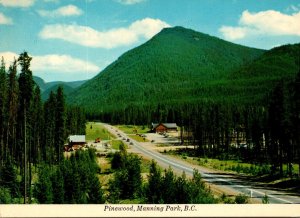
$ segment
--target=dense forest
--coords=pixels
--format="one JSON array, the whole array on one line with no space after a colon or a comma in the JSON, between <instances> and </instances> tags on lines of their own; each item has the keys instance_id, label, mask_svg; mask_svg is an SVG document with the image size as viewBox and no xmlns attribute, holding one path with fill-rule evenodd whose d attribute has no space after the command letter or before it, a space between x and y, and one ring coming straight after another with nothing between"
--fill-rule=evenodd
<instances>
[{"instance_id":1,"label":"dense forest","mask_svg":"<svg viewBox=\"0 0 300 218\"><path fill-rule=\"evenodd\" d=\"M68 96L68 102L85 107L88 119L120 124L149 125L153 122L176 122L187 137L181 142L188 141L195 146L194 155L203 157L227 158L235 158L254 163L271 165L270 174L286 174L292 176L293 163L300 163L299 94L300 44L285 45L266 51L245 47L231 43L200 33L180 27L165 29L143 45L127 52L98 75L84 84L75 92ZM282 172L284 163L288 166L286 172Z\"/></svg>"},{"instance_id":2,"label":"dense forest","mask_svg":"<svg viewBox=\"0 0 300 218\"><path fill-rule=\"evenodd\" d=\"M48 99L43 103L41 99L40 88L33 80L30 68L30 63L32 59L27 52L23 52L12 64L7 71L4 59L1 60L0 73L0 173L1 202L16 203L21 203L21 198L26 203L30 203L33 195L32 181L35 174L41 170L45 166L52 168L60 164L64 161L63 152L63 147L69 134L85 134L85 114L83 110L77 107L71 107L66 105L63 90L60 86L55 93L51 92ZM17 72L17 65L21 66L21 72Z\"/></svg>"},{"instance_id":3,"label":"dense forest","mask_svg":"<svg viewBox=\"0 0 300 218\"><path fill-rule=\"evenodd\" d=\"M85 120L99 120L113 124L149 125L153 122L175 122L180 128L180 138L182 144L194 145L194 149L189 151L191 156L214 158L225 160L236 159L266 167L263 174L294 177L293 164L300 164L300 44L286 45L266 51L239 46L213 37L179 27L165 29L146 43L126 53L108 67L96 77L86 82L75 91L66 95L62 86L53 85L45 102L41 98L41 90L33 78L30 68L31 57L25 52L6 70L4 60L1 61L0 76L0 200L4 203L25 203L32 203L32 198L39 203L118 203L123 199L137 199L144 203L214 203L218 201L203 184L200 176L196 171L192 179L188 179L183 175L177 178L171 170L165 170L163 174L153 161L147 181L142 180L140 168L140 157L129 153L123 148L112 156L111 163L114 177L110 182L107 190L102 190L98 175L101 169L97 166L94 151L77 152L67 159L63 155L63 146L69 134L85 134ZM185 199L177 199L176 190L186 193ZM34 177L38 177L37 183L33 183ZM159 186L158 193L153 189ZM84 186L78 181L85 181ZM16 72L19 64L20 72Z\"/></svg>"},{"instance_id":4,"label":"dense forest","mask_svg":"<svg viewBox=\"0 0 300 218\"><path fill-rule=\"evenodd\" d=\"M150 40L144 44L125 53L95 77L85 83L74 92L67 96L67 102L84 107L91 116L106 112L110 114L116 111L119 113L126 110L130 110L130 106L142 106L146 108L150 108L151 113L159 103L163 105L187 101L192 102L199 99L206 100L218 98L222 99L229 92L222 94L225 91L221 89L224 85L220 84L226 76L239 67L246 64L262 55L264 51L235 44L198 32L180 27L164 29ZM227 82L224 89L230 88L231 84ZM146 122L151 121L147 119Z\"/></svg>"}]
</instances>

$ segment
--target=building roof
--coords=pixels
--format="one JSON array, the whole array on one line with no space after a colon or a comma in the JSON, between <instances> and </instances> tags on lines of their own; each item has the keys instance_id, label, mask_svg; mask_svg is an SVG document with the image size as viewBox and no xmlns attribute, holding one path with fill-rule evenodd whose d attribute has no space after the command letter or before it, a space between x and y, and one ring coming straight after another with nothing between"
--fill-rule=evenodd
<instances>
[{"instance_id":1,"label":"building roof","mask_svg":"<svg viewBox=\"0 0 300 218\"><path fill-rule=\"evenodd\" d=\"M177 124L175 123L155 123L157 124L153 123L152 124L152 128L155 128L161 124L167 128L172 129L173 128L177 128Z\"/></svg>"},{"instance_id":2,"label":"building roof","mask_svg":"<svg viewBox=\"0 0 300 218\"><path fill-rule=\"evenodd\" d=\"M69 142L86 142L86 136L84 135L70 135L69 138Z\"/></svg>"}]
</instances>

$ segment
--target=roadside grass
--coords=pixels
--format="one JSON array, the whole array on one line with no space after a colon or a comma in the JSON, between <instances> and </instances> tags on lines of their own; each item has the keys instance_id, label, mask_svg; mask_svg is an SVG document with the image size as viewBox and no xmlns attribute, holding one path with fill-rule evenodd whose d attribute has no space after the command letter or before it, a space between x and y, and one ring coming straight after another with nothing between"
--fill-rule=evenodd
<instances>
[{"instance_id":1,"label":"roadside grass","mask_svg":"<svg viewBox=\"0 0 300 218\"><path fill-rule=\"evenodd\" d=\"M150 173L150 169L151 161L149 159L141 158L141 173L144 173L148 175L149 171Z\"/></svg>"},{"instance_id":2,"label":"roadside grass","mask_svg":"<svg viewBox=\"0 0 300 218\"><path fill-rule=\"evenodd\" d=\"M101 124L100 123L88 122L86 125L86 140L90 141L94 141L96 138L100 138L102 140L108 140L114 138L115 138L115 136L109 133L105 127Z\"/></svg>"},{"instance_id":3,"label":"roadside grass","mask_svg":"<svg viewBox=\"0 0 300 218\"><path fill-rule=\"evenodd\" d=\"M123 144L127 150L128 148L127 144L123 143L123 141L119 140L112 140L111 145L112 143L112 149L119 150L120 144L121 146Z\"/></svg>"},{"instance_id":4,"label":"roadside grass","mask_svg":"<svg viewBox=\"0 0 300 218\"><path fill-rule=\"evenodd\" d=\"M221 160L217 159L201 158L192 158L192 160L197 161L199 165L204 166L211 168L216 169L223 171L227 171L246 174L255 175L262 175L271 174L271 165L269 164L255 164L247 163L235 160ZM294 164L293 169L293 174L297 174L298 172L299 166ZM283 168L284 174L287 170L287 164L283 164Z\"/></svg>"},{"instance_id":5,"label":"roadside grass","mask_svg":"<svg viewBox=\"0 0 300 218\"><path fill-rule=\"evenodd\" d=\"M127 134L134 134L138 133L139 134L143 134L149 132L150 130L147 126L143 126L131 125L118 125L115 127L119 128L119 129Z\"/></svg>"},{"instance_id":6,"label":"roadside grass","mask_svg":"<svg viewBox=\"0 0 300 218\"><path fill-rule=\"evenodd\" d=\"M138 135L129 135L129 137L137 141L138 142L148 142L150 141L145 138Z\"/></svg>"},{"instance_id":7,"label":"roadside grass","mask_svg":"<svg viewBox=\"0 0 300 218\"><path fill-rule=\"evenodd\" d=\"M197 165L203 166L209 168L234 173L252 175L258 176L263 175L267 175L271 174L271 165L269 164L254 164L243 162L239 160L225 160L215 159L204 157L193 157L189 156L189 151L185 152L185 150L183 149L178 149L174 150L164 151L164 154L173 155L171 156L179 157L192 164ZM299 166L298 164L294 164L293 169L293 175L294 175L298 174L299 170ZM283 164L283 170L285 174L287 170L287 164Z\"/></svg>"}]
</instances>

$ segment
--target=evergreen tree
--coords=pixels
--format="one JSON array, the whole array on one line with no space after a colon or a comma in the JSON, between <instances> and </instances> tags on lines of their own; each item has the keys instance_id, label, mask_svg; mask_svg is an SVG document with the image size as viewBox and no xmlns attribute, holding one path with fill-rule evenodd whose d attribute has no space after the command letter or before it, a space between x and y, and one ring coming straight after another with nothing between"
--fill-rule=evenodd
<instances>
[{"instance_id":1,"label":"evergreen tree","mask_svg":"<svg viewBox=\"0 0 300 218\"><path fill-rule=\"evenodd\" d=\"M176 192L175 193L176 199L176 203L182 204L189 203L190 203L190 196L191 194L189 189L190 187L186 178L186 174L183 172L182 176L177 178L175 182L175 187Z\"/></svg>"},{"instance_id":2,"label":"evergreen tree","mask_svg":"<svg viewBox=\"0 0 300 218\"><path fill-rule=\"evenodd\" d=\"M55 93L51 92L47 101L45 102L44 107L44 126L45 124L43 139L44 139L43 144L43 157L46 162L50 164L54 164L55 162L55 146L54 142L55 136L55 114L56 100Z\"/></svg>"},{"instance_id":3,"label":"evergreen tree","mask_svg":"<svg viewBox=\"0 0 300 218\"><path fill-rule=\"evenodd\" d=\"M19 122L19 145L23 152L22 162L21 166L24 170L23 176L24 178L24 203L28 202L27 201L27 187L31 188L31 165L27 163L30 161L30 152L31 148L30 139L31 132L30 131L32 127L31 116L30 110L32 101L33 94L33 90L34 82L32 77L32 73L30 69L30 63L32 59L26 51L20 54L18 61L21 68L21 72L18 79L19 84L19 88L20 94L19 93L20 114L18 124ZM31 199L29 196L29 200Z\"/></svg>"},{"instance_id":4,"label":"evergreen tree","mask_svg":"<svg viewBox=\"0 0 300 218\"><path fill-rule=\"evenodd\" d=\"M293 90L292 101L294 102L293 113L293 125L294 133L295 143L297 147L299 171L299 176L300 174L300 133L299 135L300 131L300 69L299 71L294 82ZM300 63L299 64L300 66Z\"/></svg>"},{"instance_id":5,"label":"evergreen tree","mask_svg":"<svg viewBox=\"0 0 300 218\"><path fill-rule=\"evenodd\" d=\"M39 86L35 86L34 92L33 103L34 107L32 110L32 116L33 124L32 129L33 129L32 133L33 133L32 139L32 143L34 147L31 152L32 153L31 157L32 157L31 163L32 162L35 164L41 163L43 159L42 153L43 151L42 145L43 139L44 123L44 119L43 104L41 100L41 97L40 90Z\"/></svg>"},{"instance_id":6,"label":"evergreen tree","mask_svg":"<svg viewBox=\"0 0 300 218\"><path fill-rule=\"evenodd\" d=\"M0 73L0 152L1 150L0 159L0 165L4 165L3 164L6 158L8 150L7 149L5 141L5 131L7 128L7 109L6 105L8 94L8 84L6 71L5 64L3 56L1 60Z\"/></svg>"},{"instance_id":7,"label":"evergreen tree","mask_svg":"<svg viewBox=\"0 0 300 218\"><path fill-rule=\"evenodd\" d=\"M157 165L157 164L153 159L150 166L150 170L148 178L148 182L146 188L146 194L147 202L153 204L155 204L160 203L161 199L162 192L165 191L161 189L162 183L162 179L161 172Z\"/></svg>"},{"instance_id":8,"label":"evergreen tree","mask_svg":"<svg viewBox=\"0 0 300 218\"><path fill-rule=\"evenodd\" d=\"M14 198L18 197L19 195L19 183L17 180L17 172L13 163L10 157L5 161L4 167L0 168L0 176L1 174L0 181L0 186L1 186L8 189L10 191L10 195Z\"/></svg>"},{"instance_id":9,"label":"evergreen tree","mask_svg":"<svg viewBox=\"0 0 300 218\"><path fill-rule=\"evenodd\" d=\"M17 78L17 64L16 59L10 67L8 73L9 73L8 90L8 100L7 104L8 112L8 120L6 134L6 143L9 148L10 154L15 158L16 162L20 163L21 161L21 155L22 150L18 148L17 147L17 130L18 112L19 104L18 106L19 92L19 88Z\"/></svg>"},{"instance_id":10,"label":"evergreen tree","mask_svg":"<svg viewBox=\"0 0 300 218\"><path fill-rule=\"evenodd\" d=\"M64 202L64 197L65 193L64 186L64 175L63 175L61 170L59 166L58 167L52 176L52 181L53 199L53 203L56 204L63 204Z\"/></svg>"},{"instance_id":11,"label":"evergreen tree","mask_svg":"<svg viewBox=\"0 0 300 218\"><path fill-rule=\"evenodd\" d=\"M46 164L39 169L38 180L38 181L35 186L35 195L39 203L44 204L49 204L53 203L53 191L51 179L51 173L50 166L49 168Z\"/></svg>"},{"instance_id":12,"label":"evergreen tree","mask_svg":"<svg viewBox=\"0 0 300 218\"><path fill-rule=\"evenodd\" d=\"M99 179L95 173L90 179L90 187L87 193L88 195L88 203L93 204L101 204L105 203L105 201L103 195L104 194L102 188L101 189L101 184L99 180Z\"/></svg>"},{"instance_id":13,"label":"evergreen tree","mask_svg":"<svg viewBox=\"0 0 300 218\"><path fill-rule=\"evenodd\" d=\"M138 196L141 190L142 183L141 172L141 159L136 155L132 155L131 153L128 157L126 167L128 173L127 175L128 177L127 182L127 186L124 191L126 197L133 198Z\"/></svg>"},{"instance_id":14,"label":"evergreen tree","mask_svg":"<svg viewBox=\"0 0 300 218\"><path fill-rule=\"evenodd\" d=\"M2 187L0 187L0 204L11 204L13 202L9 189Z\"/></svg>"},{"instance_id":15,"label":"evergreen tree","mask_svg":"<svg viewBox=\"0 0 300 218\"><path fill-rule=\"evenodd\" d=\"M65 102L64 98L63 89L60 85L57 90L56 99L56 104L55 113L56 111L55 118L55 137L54 141L56 153L56 157L59 163L62 158L62 150L65 140L66 137L65 128L66 117L65 112Z\"/></svg>"},{"instance_id":16,"label":"evergreen tree","mask_svg":"<svg viewBox=\"0 0 300 218\"><path fill-rule=\"evenodd\" d=\"M162 180L162 184L161 188L162 192L162 199L164 204L169 204L176 203L176 198L175 193L176 195L176 190L175 181L176 177L173 172L171 168L170 167L166 170L165 171L164 176Z\"/></svg>"}]
</instances>

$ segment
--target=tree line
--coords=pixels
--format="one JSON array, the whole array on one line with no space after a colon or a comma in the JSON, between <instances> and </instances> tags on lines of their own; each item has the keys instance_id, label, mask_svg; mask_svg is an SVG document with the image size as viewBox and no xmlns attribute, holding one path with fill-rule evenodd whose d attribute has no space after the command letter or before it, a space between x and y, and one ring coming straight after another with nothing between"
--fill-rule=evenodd
<instances>
[{"instance_id":1,"label":"tree line","mask_svg":"<svg viewBox=\"0 0 300 218\"><path fill-rule=\"evenodd\" d=\"M165 103L150 104L138 104L130 103L124 109L120 106L105 112L99 113L88 112L86 116L90 119L97 119L114 124L118 124L122 123L140 125L149 125L153 122L175 122L180 127L182 143L189 143L195 146L194 155L200 157L206 157L228 159L238 159L257 164L264 164L271 165L270 173L282 175L285 174L292 176L293 172L293 164L300 164L300 71L293 78L277 80L264 98L264 102L255 104L242 102L237 98L231 101L227 99L223 101L215 101L214 98L200 101L196 100L176 101L166 100ZM283 170L284 163L288 165L286 173Z\"/></svg>"},{"instance_id":2,"label":"tree line","mask_svg":"<svg viewBox=\"0 0 300 218\"><path fill-rule=\"evenodd\" d=\"M63 146L69 134L85 134L85 115L83 110L77 107L70 107L65 104L63 89L60 86L55 93L50 93L48 100L42 103L40 88L33 80L30 65L32 59L27 52L23 52L18 59L13 61L8 70L6 69L4 58L2 57L0 69L0 169L1 175L5 172L12 174L1 178L0 187L7 189L5 192L11 194L13 198L24 198L24 203L30 203L32 194L32 181L33 171L37 171L42 163L50 165L57 165L63 161ZM22 181L15 181L18 175ZM20 66L20 72L18 72L18 66Z\"/></svg>"},{"instance_id":3,"label":"tree line","mask_svg":"<svg viewBox=\"0 0 300 218\"><path fill-rule=\"evenodd\" d=\"M44 165L39 170L39 179L34 188L34 195L36 198L38 203L45 204L99 204L105 202L103 192L98 175L101 170L96 161L95 151L91 148L86 151L76 151L76 153L72 153L70 157L65 159L58 165L54 166Z\"/></svg>"},{"instance_id":4,"label":"tree line","mask_svg":"<svg viewBox=\"0 0 300 218\"><path fill-rule=\"evenodd\" d=\"M184 172L179 176L176 175L171 168L163 170L158 166L156 162L152 160L149 167L149 172L146 178L142 176L141 167L141 159L138 155L130 153L128 154L123 143L120 146L120 150L112 155L111 162L111 167L113 171L113 178L109 181L108 193L106 196L106 201L110 203L121 203L125 200L138 201L139 203L150 204L195 204L234 203L246 203L249 201L249 197L241 194L232 199L224 194L219 198L213 195L212 191L207 186L203 180L200 173L196 170L194 170L192 178L188 178Z\"/></svg>"},{"instance_id":5,"label":"tree line","mask_svg":"<svg viewBox=\"0 0 300 218\"><path fill-rule=\"evenodd\" d=\"M114 175L109 184L109 188L108 201L111 203L118 203L122 200L127 199L139 199L140 202L150 204L200 203L216 203L217 201L204 183L199 173L195 171L192 179L187 179L184 173L181 177L175 175L171 168L164 171L162 175L161 169L157 166L156 162L152 160L149 169L149 173L146 181L142 178L141 169L141 158L132 153L128 154L124 145L120 144L120 151L113 154L111 161L111 166L114 171Z\"/></svg>"}]
</instances>

